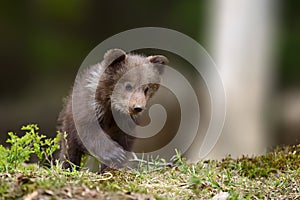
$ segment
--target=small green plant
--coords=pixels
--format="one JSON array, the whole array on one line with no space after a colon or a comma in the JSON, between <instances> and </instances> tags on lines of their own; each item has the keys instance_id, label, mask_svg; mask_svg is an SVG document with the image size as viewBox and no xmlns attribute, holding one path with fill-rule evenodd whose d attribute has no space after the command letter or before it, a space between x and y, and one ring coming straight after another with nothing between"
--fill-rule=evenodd
<instances>
[{"instance_id":1,"label":"small green plant","mask_svg":"<svg viewBox=\"0 0 300 200\"><path fill-rule=\"evenodd\" d=\"M55 151L59 148L58 142L61 134L58 134L54 139L48 138L44 135L38 133L39 127L35 124L31 124L22 127L21 130L25 132L24 136L20 137L15 134L16 133L10 132L8 133L9 137L6 142L10 144L10 148L6 148L0 145L0 172L9 171L16 169L21 166L21 164L29 160L30 156L34 154L38 157L40 163L43 163L45 161L51 163L53 159L52 156Z\"/></svg>"},{"instance_id":2,"label":"small green plant","mask_svg":"<svg viewBox=\"0 0 300 200\"><path fill-rule=\"evenodd\" d=\"M171 161L175 163L177 167L178 166L181 166L185 164L185 161L181 154L181 152L176 149L175 150L175 154L171 159Z\"/></svg>"}]
</instances>

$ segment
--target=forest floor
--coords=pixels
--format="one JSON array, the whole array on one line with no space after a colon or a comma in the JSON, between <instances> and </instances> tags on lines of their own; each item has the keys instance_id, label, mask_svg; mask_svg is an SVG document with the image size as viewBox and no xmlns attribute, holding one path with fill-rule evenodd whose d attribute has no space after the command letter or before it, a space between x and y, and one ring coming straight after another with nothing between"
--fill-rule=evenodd
<instances>
[{"instance_id":1,"label":"forest floor","mask_svg":"<svg viewBox=\"0 0 300 200\"><path fill-rule=\"evenodd\" d=\"M201 161L195 164L188 163L176 152L174 163L166 163L161 159L153 159L149 162L144 161L139 164L138 168L130 170L109 170L102 174L93 173L83 169L72 171L62 170L60 164L52 165L45 167L35 164L25 164L31 154L34 153L41 157L53 154L52 150L56 150L58 138L48 140L38 134L38 127L34 125L29 125L21 129L28 132L21 138L11 133L8 142L12 146L6 149L0 144L0 199L23 199L27 200L40 199L134 199L140 200L165 199L278 199L300 199L300 144L295 146L279 147L261 156L249 157L245 156L235 159L228 157L221 161L209 160Z\"/></svg>"}]
</instances>

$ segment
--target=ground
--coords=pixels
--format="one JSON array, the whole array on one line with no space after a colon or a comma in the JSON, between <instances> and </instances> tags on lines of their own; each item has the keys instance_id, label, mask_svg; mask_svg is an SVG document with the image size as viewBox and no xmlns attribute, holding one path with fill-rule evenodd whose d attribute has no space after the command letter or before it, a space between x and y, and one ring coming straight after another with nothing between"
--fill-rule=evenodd
<instances>
[{"instance_id":1,"label":"ground","mask_svg":"<svg viewBox=\"0 0 300 200\"><path fill-rule=\"evenodd\" d=\"M27 200L36 199L208 199L213 197L222 192L230 196L227 199L300 199L300 145L296 146L284 147L275 150L262 156L252 157L243 157L238 159L226 158L221 161L201 161L196 164L189 164L178 155L177 160L174 166L164 165L162 161L153 162L149 164L144 163L139 169L133 170L111 170L103 174L89 172L82 170L80 171L68 172L61 170L59 165L53 166L49 168L39 167L36 165L22 165L22 170L13 170L10 172L2 172L0 175L0 194L3 199L10 199L23 198Z\"/></svg>"},{"instance_id":2,"label":"ground","mask_svg":"<svg viewBox=\"0 0 300 200\"><path fill-rule=\"evenodd\" d=\"M58 142L61 136L65 138L66 134L58 134L56 138L52 139L38 133L39 129L36 124L21 127L24 133L22 137L12 132L8 133L9 137L7 141L9 147L0 146L0 199L23 199L27 200L40 199L133 199L141 200L162 199L268 199L300 199L300 145L279 147L262 156L250 157L245 156L235 159L228 157L221 161L209 160L204 160L194 164L188 163L181 157L180 153L176 151L171 163L167 163L161 158L150 158L146 161L135 158L138 164L137 168L129 170L115 170L111 169L102 174L90 172L84 168L72 171L62 170L60 162L53 162L53 154L59 147ZM37 159L37 163L27 164L33 154Z\"/></svg>"}]
</instances>

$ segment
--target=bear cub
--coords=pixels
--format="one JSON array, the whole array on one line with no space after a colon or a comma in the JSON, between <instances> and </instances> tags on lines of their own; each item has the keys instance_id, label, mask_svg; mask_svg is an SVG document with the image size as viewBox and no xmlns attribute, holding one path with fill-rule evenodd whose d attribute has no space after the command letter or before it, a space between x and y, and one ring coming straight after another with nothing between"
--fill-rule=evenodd
<instances>
[{"instance_id":1,"label":"bear cub","mask_svg":"<svg viewBox=\"0 0 300 200\"><path fill-rule=\"evenodd\" d=\"M72 163L78 168L83 154L90 154L100 160L102 171L109 162L109 165L122 166L126 161L126 155L125 151L131 151L135 140L134 134L127 134L119 125L127 127L127 130L134 132L134 128L137 123L138 116L146 109L147 103L159 88L162 74L164 70L164 65L168 64L168 59L162 55L146 56L128 53L120 49L111 49L105 53L102 62L87 68L76 79L71 93L65 100L64 106L58 117L58 129L63 133L67 133L66 137L62 137L60 144L61 149L59 159L62 163L64 168L72 168ZM96 129L96 124L100 127Z\"/></svg>"}]
</instances>

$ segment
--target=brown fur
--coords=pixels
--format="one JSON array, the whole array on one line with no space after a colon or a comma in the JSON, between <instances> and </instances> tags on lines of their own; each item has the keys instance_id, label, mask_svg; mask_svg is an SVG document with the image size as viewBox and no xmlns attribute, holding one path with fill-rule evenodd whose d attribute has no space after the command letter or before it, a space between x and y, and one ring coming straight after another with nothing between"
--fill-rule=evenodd
<instances>
[{"instance_id":1,"label":"brown fur","mask_svg":"<svg viewBox=\"0 0 300 200\"><path fill-rule=\"evenodd\" d=\"M147 102L159 88L160 76L163 72L162 64L167 64L168 60L163 56L152 56L146 57L139 55L127 54L123 51L119 49L111 49L104 56L104 60L99 64L87 68L79 78L73 89L81 95L79 97L83 99L81 104L94 104L99 125L108 136L121 147L117 148L112 145L103 150L99 147L99 154L100 159L118 162L122 156L122 148L130 152L135 138L123 132L117 125L112 114L112 108L121 115L125 115L129 114L135 120L139 113L145 109ZM78 167L80 164L82 155L88 152L89 146L95 143L93 136L87 138L86 147L82 142L79 136L75 125L72 108L72 94L66 99L64 107L59 116L58 123L59 131L67 133L67 137L61 140L61 146L60 159L63 163L63 168L71 168L69 161ZM143 64L151 65L160 64L148 70L136 70L131 74L129 74L116 90L117 91L113 100L112 93L117 83L129 70L137 68ZM79 123L84 125L89 128L90 107L93 105L82 105L80 112L81 117ZM146 80L154 83L136 87L141 81ZM95 141L102 145L103 143L108 144L109 141ZM95 93L95 98L92 98L93 90ZM101 70L104 72L100 78ZM134 131L134 126L130 130Z\"/></svg>"}]
</instances>

